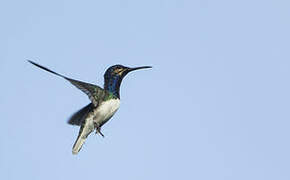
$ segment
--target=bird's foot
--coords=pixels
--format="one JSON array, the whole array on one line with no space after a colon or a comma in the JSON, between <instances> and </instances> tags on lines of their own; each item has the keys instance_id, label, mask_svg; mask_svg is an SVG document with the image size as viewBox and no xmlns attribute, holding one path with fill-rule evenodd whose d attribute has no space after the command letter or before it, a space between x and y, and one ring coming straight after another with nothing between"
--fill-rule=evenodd
<instances>
[{"instance_id":1,"label":"bird's foot","mask_svg":"<svg viewBox=\"0 0 290 180\"><path fill-rule=\"evenodd\" d=\"M100 134L103 138L105 137L103 133L101 132L101 128L97 126L95 127L96 129L96 134Z\"/></svg>"}]
</instances>

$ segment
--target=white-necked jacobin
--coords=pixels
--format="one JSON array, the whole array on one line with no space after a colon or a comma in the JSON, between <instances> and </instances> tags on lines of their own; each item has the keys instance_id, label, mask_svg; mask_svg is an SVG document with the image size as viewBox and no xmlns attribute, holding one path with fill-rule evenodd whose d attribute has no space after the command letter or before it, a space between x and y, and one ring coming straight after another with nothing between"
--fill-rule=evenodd
<instances>
[{"instance_id":1,"label":"white-necked jacobin","mask_svg":"<svg viewBox=\"0 0 290 180\"><path fill-rule=\"evenodd\" d=\"M92 102L72 115L68 121L69 124L74 125L80 126L79 134L73 146L72 151L73 154L77 154L80 150L87 137L92 131L96 130L96 134L97 133L104 137L101 131L101 127L113 116L118 109L120 104L120 87L122 80L129 72L140 69L151 68L151 66L144 66L133 68L126 67L122 65L113 65L107 69L104 75L104 88L99 87L99 86L83 82L69 78L53 71L32 61L28 60L29 62L38 67L49 72L59 76L67 80L86 94Z\"/></svg>"}]
</instances>

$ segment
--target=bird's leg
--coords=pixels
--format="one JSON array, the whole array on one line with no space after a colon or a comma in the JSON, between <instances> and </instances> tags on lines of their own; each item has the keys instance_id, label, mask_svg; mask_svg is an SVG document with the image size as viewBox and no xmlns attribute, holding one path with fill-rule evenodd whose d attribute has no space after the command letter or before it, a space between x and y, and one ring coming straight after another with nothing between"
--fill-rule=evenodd
<instances>
[{"instance_id":1,"label":"bird's leg","mask_svg":"<svg viewBox=\"0 0 290 180\"><path fill-rule=\"evenodd\" d=\"M94 123L96 130L96 134L99 133L103 138L104 136L104 135L101 131L101 127L99 127L97 123Z\"/></svg>"},{"instance_id":2,"label":"bird's leg","mask_svg":"<svg viewBox=\"0 0 290 180\"><path fill-rule=\"evenodd\" d=\"M96 133L98 133L104 138L105 137L101 131L101 128L97 127L99 128L96 128Z\"/></svg>"}]
</instances>

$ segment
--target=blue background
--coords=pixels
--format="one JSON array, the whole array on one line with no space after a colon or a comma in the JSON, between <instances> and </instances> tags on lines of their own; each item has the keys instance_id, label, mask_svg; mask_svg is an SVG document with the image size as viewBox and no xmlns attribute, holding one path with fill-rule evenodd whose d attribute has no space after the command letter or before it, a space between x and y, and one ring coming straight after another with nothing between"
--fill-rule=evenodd
<instances>
[{"instance_id":1,"label":"blue background","mask_svg":"<svg viewBox=\"0 0 290 180\"><path fill-rule=\"evenodd\" d=\"M107 179L146 180L151 179L246 180L269 179L290 180L289 112L290 102L290 50L290 2L285 0L245 0L241 1L221 0L158 0L136 1L131 0L91 1L58 0L44 1L31 0L23 1L10 0L0 2L0 50L0 78L1 82L0 105L1 122L0 141L0 179L16 180L21 179L33 180L70 179ZM66 122L72 113L89 103L87 96L64 80L37 68L28 63L25 59L30 59L72 78L103 85L103 72L110 66L118 63L129 66L152 65L153 69L140 71L129 74L124 80L121 89L121 107L115 115L103 128L104 138L97 135L90 135L78 156L71 155L71 148L78 133L77 127L67 125Z\"/></svg>"}]
</instances>

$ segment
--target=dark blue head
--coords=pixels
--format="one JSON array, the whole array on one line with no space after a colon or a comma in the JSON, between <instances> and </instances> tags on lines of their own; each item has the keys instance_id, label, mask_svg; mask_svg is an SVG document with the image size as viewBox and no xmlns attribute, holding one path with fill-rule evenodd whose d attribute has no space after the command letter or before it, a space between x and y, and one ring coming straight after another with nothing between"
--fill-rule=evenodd
<instances>
[{"instance_id":1,"label":"dark blue head","mask_svg":"<svg viewBox=\"0 0 290 180\"><path fill-rule=\"evenodd\" d=\"M135 70L147 68L151 68L151 66L145 66L133 68L126 67L122 65L114 65L107 69L104 75L105 82L104 87L104 89L112 93L119 98L120 98L119 91L122 79L130 72Z\"/></svg>"}]
</instances>

